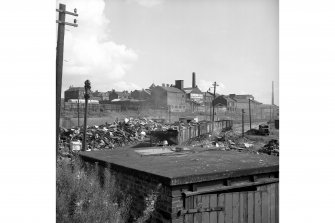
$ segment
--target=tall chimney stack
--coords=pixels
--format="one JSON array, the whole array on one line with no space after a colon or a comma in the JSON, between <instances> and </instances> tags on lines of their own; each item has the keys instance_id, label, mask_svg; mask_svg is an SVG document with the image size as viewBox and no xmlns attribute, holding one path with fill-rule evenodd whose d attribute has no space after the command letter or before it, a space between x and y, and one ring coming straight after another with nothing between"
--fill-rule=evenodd
<instances>
[{"instance_id":1,"label":"tall chimney stack","mask_svg":"<svg viewBox=\"0 0 335 223\"><path fill-rule=\"evenodd\" d=\"M184 86L184 81L182 80L175 80L175 87L181 90L183 90Z\"/></svg>"},{"instance_id":2,"label":"tall chimney stack","mask_svg":"<svg viewBox=\"0 0 335 223\"><path fill-rule=\"evenodd\" d=\"M274 83L272 80L272 105L274 105Z\"/></svg>"},{"instance_id":3,"label":"tall chimney stack","mask_svg":"<svg viewBox=\"0 0 335 223\"><path fill-rule=\"evenodd\" d=\"M192 74L192 88L195 88L196 86L196 75L194 71Z\"/></svg>"}]
</instances>

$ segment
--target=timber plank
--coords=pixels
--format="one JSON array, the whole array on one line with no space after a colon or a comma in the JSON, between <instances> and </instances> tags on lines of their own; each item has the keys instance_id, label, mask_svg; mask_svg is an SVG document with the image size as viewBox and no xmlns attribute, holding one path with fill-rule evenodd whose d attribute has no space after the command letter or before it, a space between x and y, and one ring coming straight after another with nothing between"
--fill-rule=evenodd
<instances>
[{"instance_id":1,"label":"timber plank","mask_svg":"<svg viewBox=\"0 0 335 223\"><path fill-rule=\"evenodd\" d=\"M232 193L226 193L225 196L225 222L228 223L232 223L233 217L233 202Z\"/></svg>"},{"instance_id":2,"label":"timber plank","mask_svg":"<svg viewBox=\"0 0 335 223\"><path fill-rule=\"evenodd\" d=\"M185 205L185 209L192 209L193 207L193 201L194 197L192 196L187 198L186 197ZM185 223L193 223L193 214L185 214Z\"/></svg>"},{"instance_id":3,"label":"timber plank","mask_svg":"<svg viewBox=\"0 0 335 223\"><path fill-rule=\"evenodd\" d=\"M254 223L254 192L248 192L247 203L248 201L248 209L247 222L250 223Z\"/></svg>"},{"instance_id":4,"label":"timber plank","mask_svg":"<svg viewBox=\"0 0 335 223\"><path fill-rule=\"evenodd\" d=\"M247 193L245 192L240 192L240 221L238 222L243 223L247 223L247 210L248 212L247 205L248 205L247 202Z\"/></svg>"},{"instance_id":5,"label":"timber plank","mask_svg":"<svg viewBox=\"0 0 335 223\"><path fill-rule=\"evenodd\" d=\"M222 192L222 194L219 194L218 197L218 206L226 207L225 206L225 196ZM218 214L218 222L221 223L225 223L225 212L226 210L222 211L219 211Z\"/></svg>"},{"instance_id":6,"label":"timber plank","mask_svg":"<svg viewBox=\"0 0 335 223\"><path fill-rule=\"evenodd\" d=\"M265 192L261 192L261 215L262 223L268 223L268 212L269 208L268 197L268 192L264 191Z\"/></svg>"},{"instance_id":7,"label":"timber plank","mask_svg":"<svg viewBox=\"0 0 335 223\"><path fill-rule=\"evenodd\" d=\"M275 222L278 223L279 223L279 183L276 183L275 186Z\"/></svg>"},{"instance_id":8,"label":"timber plank","mask_svg":"<svg viewBox=\"0 0 335 223\"><path fill-rule=\"evenodd\" d=\"M240 193L238 192L236 192L232 194L233 196L233 223L238 223L239 221L239 203Z\"/></svg>"},{"instance_id":9,"label":"timber plank","mask_svg":"<svg viewBox=\"0 0 335 223\"><path fill-rule=\"evenodd\" d=\"M254 222L256 223L260 223L261 221L261 193L259 191L255 191L254 194L255 195L254 200Z\"/></svg>"},{"instance_id":10,"label":"timber plank","mask_svg":"<svg viewBox=\"0 0 335 223\"><path fill-rule=\"evenodd\" d=\"M267 186L268 190L267 188L268 196L268 209L267 207L268 214L268 218L266 222L270 222L269 223L271 222L271 209L270 205L271 199L270 194L271 196L270 190L271 192L271 185L273 184L268 184Z\"/></svg>"},{"instance_id":11,"label":"timber plank","mask_svg":"<svg viewBox=\"0 0 335 223\"><path fill-rule=\"evenodd\" d=\"M217 222L218 218L218 214L217 211L211 211L209 216L210 220L210 223L217 223L218 221ZM217 207L217 194L211 194L210 197L210 207L212 208Z\"/></svg>"},{"instance_id":12,"label":"timber plank","mask_svg":"<svg viewBox=\"0 0 335 223\"><path fill-rule=\"evenodd\" d=\"M202 207L204 208L208 208L209 206L209 195L202 195ZM202 215L202 222L205 223L209 223L209 212L203 212Z\"/></svg>"},{"instance_id":13,"label":"timber plank","mask_svg":"<svg viewBox=\"0 0 335 223\"><path fill-rule=\"evenodd\" d=\"M201 195L197 195L199 196L194 196L194 208L202 208L202 204ZM194 223L201 223L202 221L202 217L201 213L196 213L193 215L193 219Z\"/></svg>"},{"instance_id":14,"label":"timber plank","mask_svg":"<svg viewBox=\"0 0 335 223\"><path fill-rule=\"evenodd\" d=\"M270 213L270 221L268 222L273 223L275 223L275 184L271 184L270 186L269 193L270 201L269 205Z\"/></svg>"}]
</instances>

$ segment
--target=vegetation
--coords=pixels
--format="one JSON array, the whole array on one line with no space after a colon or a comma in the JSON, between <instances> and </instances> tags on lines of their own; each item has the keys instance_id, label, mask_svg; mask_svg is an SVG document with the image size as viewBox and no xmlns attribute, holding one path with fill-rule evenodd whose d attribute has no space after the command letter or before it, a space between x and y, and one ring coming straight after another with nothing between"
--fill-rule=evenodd
<instances>
[{"instance_id":1,"label":"vegetation","mask_svg":"<svg viewBox=\"0 0 335 223\"><path fill-rule=\"evenodd\" d=\"M103 183L99 177L99 170L93 166L88 166L80 161L79 158L75 158L74 160L70 161L66 159L59 160L57 163L56 196L56 218L57 222L71 223L74 222L87 222L91 223L96 222L106 222L118 223L127 222L129 218L131 198L126 194L122 192L115 182L115 179L109 171L104 170L104 179ZM150 195L146 198L147 207L144 207L145 210L143 214L137 221L139 223L144 222L149 218L151 213L154 209L153 207L156 200L156 196Z\"/></svg>"}]
</instances>

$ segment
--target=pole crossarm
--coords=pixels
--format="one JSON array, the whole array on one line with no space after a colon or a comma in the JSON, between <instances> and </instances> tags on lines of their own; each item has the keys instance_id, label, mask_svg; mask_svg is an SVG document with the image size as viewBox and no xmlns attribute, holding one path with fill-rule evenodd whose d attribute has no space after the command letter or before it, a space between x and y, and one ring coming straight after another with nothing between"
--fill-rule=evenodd
<instances>
[{"instance_id":1,"label":"pole crossarm","mask_svg":"<svg viewBox=\"0 0 335 223\"><path fill-rule=\"evenodd\" d=\"M62 21L56 20L57 23L62 24L68 25L76 27L78 27L78 24L66 22Z\"/></svg>"},{"instance_id":2,"label":"pole crossarm","mask_svg":"<svg viewBox=\"0 0 335 223\"><path fill-rule=\"evenodd\" d=\"M77 15L79 14L71 12L63 10L56 9L57 12L63 13L75 16L79 16Z\"/></svg>"}]
</instances>

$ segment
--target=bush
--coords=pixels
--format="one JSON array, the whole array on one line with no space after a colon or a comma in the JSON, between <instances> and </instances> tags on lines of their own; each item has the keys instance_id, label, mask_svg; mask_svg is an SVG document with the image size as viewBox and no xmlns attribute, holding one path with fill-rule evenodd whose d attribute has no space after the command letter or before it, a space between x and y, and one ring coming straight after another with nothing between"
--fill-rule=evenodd
<instances>
[{"instance_id":1,"label":"bush","mask_svg":"<svg viewBox=\"0 0 335 223\"><path fill-rule=\"evenodd\" d=\"M64 159L57 162L56 197L56 218L57 222L118 222L120 223L125 222L128 217L130 198L121 192L117 187L115 183L115 179L106 171L103 185L101 185L97 169L91 166L91 167L84 168L83 163L77 158L72 161L67 161Z\"/></svg>"},{"instance_id":2,"label":"bush","mask_svg":"<svg viewBox=\"0 0 335 223\"><path fill-rule=\"evenodd\" d=\"M87 163L83 163L80 158L74 156L73 160L67 159L60 159L57 161L56 174L56 222L70 223L75 222L81 223L85 222L92 223L96 222L111 223L119 223L128 222L132 219L138 223L143 223L150 219L151 215L154 211L157 198L161 185L159 184L155 190L145 198L143 206L143 211L142 215L135 219L130 214L130 209L134 203L129 195L119 188L116 183L115 176L111 174L110 170L104 169L103 173L101 168Z\"/></svg>"}]
</instances>

